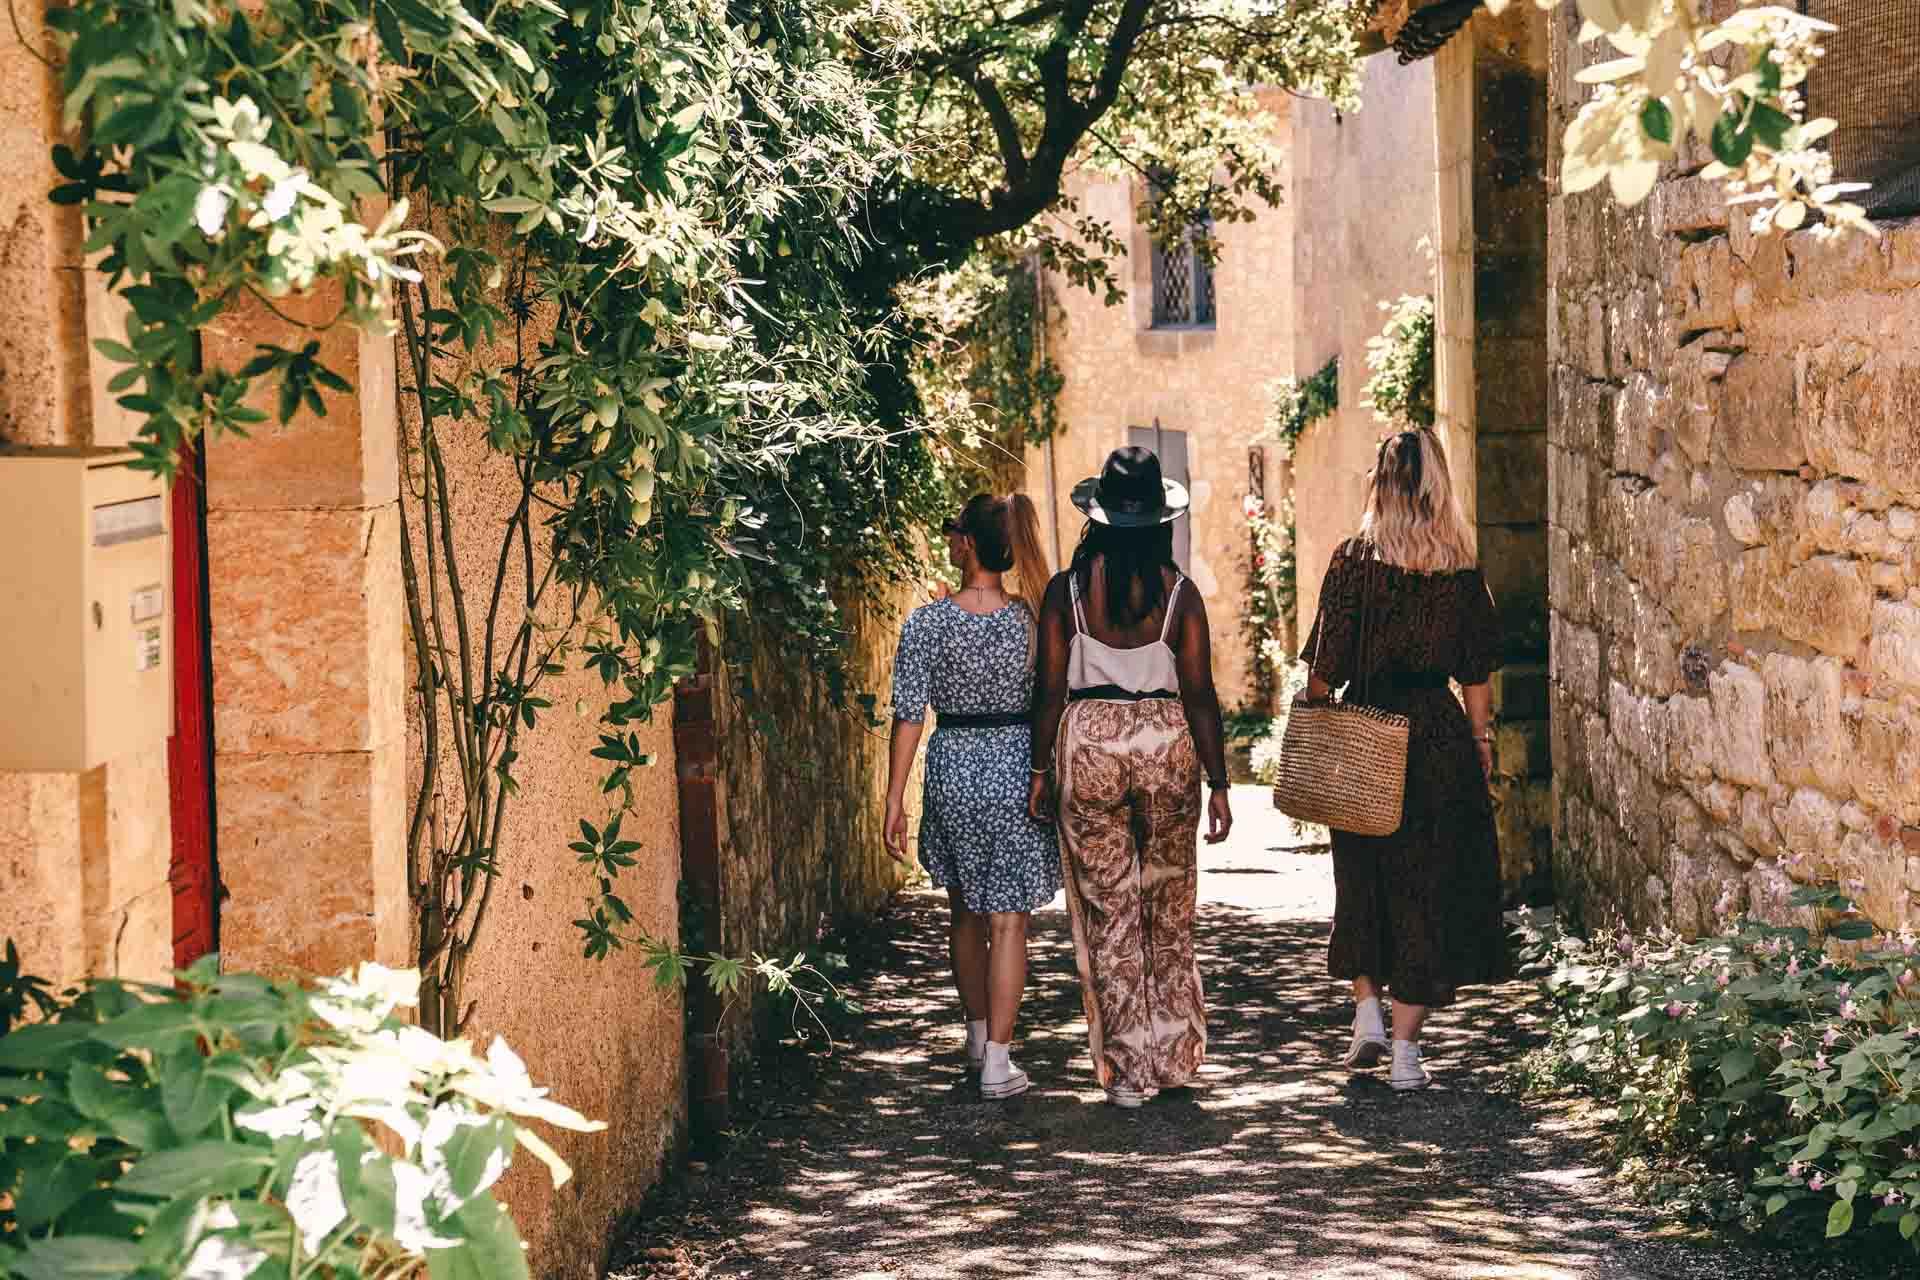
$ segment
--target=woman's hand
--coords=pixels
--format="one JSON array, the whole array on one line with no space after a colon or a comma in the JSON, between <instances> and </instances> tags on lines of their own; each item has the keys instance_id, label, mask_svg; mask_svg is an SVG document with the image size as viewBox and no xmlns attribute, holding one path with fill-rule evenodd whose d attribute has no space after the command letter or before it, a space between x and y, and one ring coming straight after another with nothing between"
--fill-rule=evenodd
<instances>
[{"instance_id":1,"label":"woman's hand","mask_svg":"<svg viewBox=\"0 0 1920 1280\"><path fill-rule=\"evenodd\" d=\"M1228 838L1233 822L1229 799L1229 793L1226 789L1210 790L1208 801L1208 830L1204 838L1207 844L1216 844Z\"/></svg>"},{"instance_id":2,"label":"woman's hand","mask_svg":"<svg viewBox=\"0 0 1920 1280\"><path fill-rule=\"evenodd\" d=\"M912 862L907 853L907 821L902 800L890 798L887 802L884 826L884 842L888 851L897 862L910 867Z\"/></svg>"},{"instance_id":3,"label":"woman's hand","mask_svg":"<svg viewBox=\"0 0 1920 1280\"><path fill-rule=\"evenodd\" d=\"M1493 742L1482 739L1476 739L1476 746L1483 775L1483 779L1490 783L1493 774L1494 760Z\"/></svg>"},{"instance_id":4,"label":"woman's hand","mask_svg":"<svg viewBox=\"0 0 1920 1280\"><path fill-rule=\"evenodd\" d=\"M1044 824L1051 823L1054 816L1054 800L1052 790L1052 779L1050 773L1033 774L1031 778L1028 808L1029 816L1034 822Z\"/></svg>"}]
</instances>

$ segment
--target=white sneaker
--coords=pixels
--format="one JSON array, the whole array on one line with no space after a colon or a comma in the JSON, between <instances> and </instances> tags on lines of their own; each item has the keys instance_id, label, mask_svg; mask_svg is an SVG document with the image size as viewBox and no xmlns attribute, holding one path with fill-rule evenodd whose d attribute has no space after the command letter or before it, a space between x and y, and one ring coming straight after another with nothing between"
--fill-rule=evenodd
<instances>
[{"instance_id":1,"label":"white sneaker","mask_svg":"<svg viewBox=\"0 0 1920 1280\"><path fill-rule=\"evenodd\" d=\"M970 1020L967 1024L966 1051L970 1069L977 1074L984 1066L987 1038L987 1022L983 1020Z\"/></svg>"},{"instance_id":2,"label":"white sneaker","mask_svg":"<svg viewBox=\"0 0 1920 1280\"><path fill-rule=\"evenodd\" d=\"M1008 1045L988 1041L985 1047L985 1057L980 1078L981 1097L991 1100L1007 1099L1023 1094L1030 1086L1030 1079L1025 1072L1011 1062Z\"/></svg>"},{"instance_id":3,"label":"white sneaker","mask_svg":"<svg viewBox=\"0 0 1920 1280\"><path fill-rule=\"evenodd\" d=\"M1146 1100L1144 1091L1126 1085L1116 1085L1106 1089L1107 1100L1110 1104L1123 1109L1137 1109L1143 1106Z\"/></svg>"},{"instance_id":4,"label":"white sneaker","mask_svg":"<svg viewBox=\"0 0 1920 1280\"><path fill-rule=\"evenodd\" d=\"M1431 1084L1431 1077L1422 1065L1417 1041L1394 1040L1392 1044L1392 1065L1390 1077L1391 1087L1396 1090L1407 1091L1424 1089Z\"/></svg>"},{"instance_id":5,"label":"white sneaker","mask_svg":"<svg viewBox=\"0 0 1920 1280\"><path fill-rule=\"evenodd\" d=\"M1377 997L1360 1001L1354 1023L1352 1041L1342 1060L1344 1065L1350 1069L1362 1069L1374 1067L1387 1055L1389 1048L1381 1013L1380 1003Z\"/></svg>"}]
</instances>

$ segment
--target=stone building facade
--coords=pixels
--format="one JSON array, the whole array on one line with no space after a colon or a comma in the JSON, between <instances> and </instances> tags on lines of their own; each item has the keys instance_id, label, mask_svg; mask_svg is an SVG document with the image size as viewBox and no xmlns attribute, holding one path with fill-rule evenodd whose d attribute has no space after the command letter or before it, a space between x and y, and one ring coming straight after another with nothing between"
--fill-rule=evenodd
<instances>
[{"instance_id":1,"label":"stone building facade","mask_svg":"<svg viewBox=\"0 0 1920 1280\"><path fill-rule=\"evenodd\" d=\"M1551 556L1556 877L1563 897L1594 923L1617 913L1633 923L1707 929L1720 909L1783 916L1794 885L1829 878L1851 883L1873 919L1889 929L1913 922L1920 883L1920 431L1913 419L1920 400L1920 224L1882 223L1880 239L1751 234L1745 208L1727 209L1719 186L1695 176L1708 157L1684 155L1642 207L1620 210L1601 193L1551 194ZM1583 65L1569 14L1553 18L1550 137L1556 141L1587 90L1572 79Z\"/></svg>"}]
</instances>

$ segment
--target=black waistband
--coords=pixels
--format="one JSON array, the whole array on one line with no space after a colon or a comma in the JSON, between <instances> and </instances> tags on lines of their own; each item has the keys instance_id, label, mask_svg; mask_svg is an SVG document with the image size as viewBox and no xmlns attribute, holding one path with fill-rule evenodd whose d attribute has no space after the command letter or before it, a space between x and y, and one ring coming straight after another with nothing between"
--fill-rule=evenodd
<instances>
[{"instance_id":1,"label":"black waistband","mask_svg":"<svg viewBox=\"0 0 1920 1280\"><path fill-rule=\"evenodd\" d=\"M1450 677L1445 671L1395 671L1381 673L1374 677L1357 681L1363 689L1377 684L1381 687L1402 690L1423 690L1448 688Z\"/></svg>"},{"instance_id":2,"label":"black waistband","mask_svg":"<svg viewBox=\"0 0 1920 1280\"><path fill-rule=\"evenodd\" d=\"M1140 701L1162 699L1174 699L1180 696L1176 692L1163 690L1135 691L1116 685L1108 684L1068 690L1068 701L1096 700L1109 701Z\"/></svg>"},{"instance_id":3,"label":"black waistband","mask_svg":"<svg viewBox=\"0 0 1920 1280\"><path fill-rule=\"evenodd\" d=\"M998 728L1026 725L1030 722L1030 712L975 713L959 713L937 712L937 728L967 728L971 729Z\"/></svg>"}]
</instances>

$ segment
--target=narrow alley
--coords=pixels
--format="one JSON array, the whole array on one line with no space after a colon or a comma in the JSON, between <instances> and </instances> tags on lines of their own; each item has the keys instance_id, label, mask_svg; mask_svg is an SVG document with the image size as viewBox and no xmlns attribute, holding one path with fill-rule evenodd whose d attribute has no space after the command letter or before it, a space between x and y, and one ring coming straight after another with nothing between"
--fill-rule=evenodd
<instances>
[{"instance_id":1,"label":"narrow alley","mask_svg":"<svg viewBox=\"0 0 1920 1280\"><path fill-rule=\"evenodd\" d=\"M1527 1047L1541 1010L1529 981L1480 992L1430 1023L1427 1050L1437 1085L1424 1095L1395 1095L1380 1078L1351 1077L1334 1061L1351 1009L1323 969L1332 887L1326 853L1298 847L1261 788L1236 787L1233 839L1202 854L1200 950L1209 993L1210 1057L1201 1088L1125 1113L1106 1106L1088 1071L1069 931L1061 906L1036 915L1029 994L1015 1055L1036 1081L1031 1094L1011 1104L982 1103L966 1074L961 1032L945 972L943 898L909 891L855 962L850 987L864 1010L810 1086L786 1078L761 1081L772 1101L739 1154L701 1167L630 1224L614 1251L614 1280L690 1275L715 1279L943 1280L968 1277L1386 1280L1655 1280L1846 1277L1868 1272L1677 1232L1628 1202L1602 1166L1602 1137L1564 1108L1515 1097L1506 1069Z\"/></svg>"}]
</instances>

